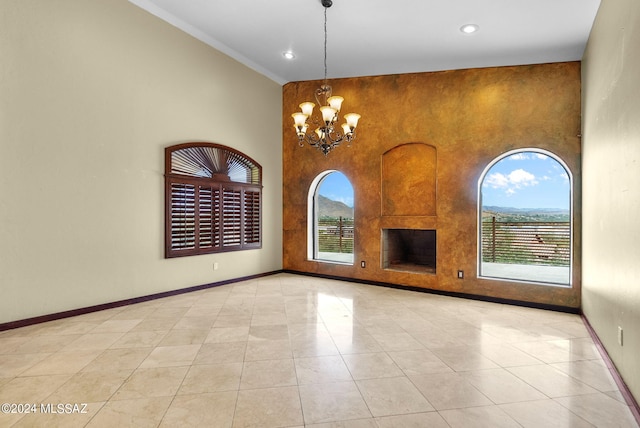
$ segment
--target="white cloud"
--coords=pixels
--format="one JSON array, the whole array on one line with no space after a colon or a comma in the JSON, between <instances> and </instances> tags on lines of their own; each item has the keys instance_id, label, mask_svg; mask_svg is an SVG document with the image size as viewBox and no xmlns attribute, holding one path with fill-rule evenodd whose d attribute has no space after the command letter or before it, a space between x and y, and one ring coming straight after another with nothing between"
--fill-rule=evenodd
<instances>
[{"instance_id":1,"label":"white cloud","mask_svg":"<svg viewBox=\"0 0 640 428\"><path fill-rule=\"evenodd\" d=\"M517 153L509 157L510 160L525 160L529 159L529 157L526 153L522 152L523 153Z\"/></svg>"},{"instance_id":2,"label":"white cloud","mask_svg":"<svg viewBox=\"0 0 640 428\"><path fill-rule=\"evenodd\" d=\"M536 158L543 160L545 160L549 157L548 156L541 153L537 153L535 154Z\"/></svg>"},{"instance_id":3,"label":"white cloud","mask_svg":"<svg viewBox=\"0 0 640 428\"><path fill-rule=\"evenodd\" d=\"M483 186L484 185L490 186L494 188L499 188L508 187L509 183L509 179L504 175L500 173L493 173L485 178L483 182Z\"/></svg>"},{"instance_id":4,"label":"white cloud","mask_svg":"<svg viewBox=\"0 0 640 428\"><path fill-rule=\"evenodd\" d=\"M534 175L522 169L518 169L511 172L508 176L509 182L517 187L524 186L534 185L539 184Z\"/></svg>"},{"instance_id":5,"label":"white cloud","mask_svg":"<svg viewBox=\"0 0 640 428\"><path fill-rule=\"evenodd\" d=\"M523 187L539 185L539 182L533 174L522 169L512 170L508 175L496 172L484 178L483 185L485 187L491 187L495 189L504 189L506 195L509 196L514 195L517 191Z\"/></svg>"}]
</instances>

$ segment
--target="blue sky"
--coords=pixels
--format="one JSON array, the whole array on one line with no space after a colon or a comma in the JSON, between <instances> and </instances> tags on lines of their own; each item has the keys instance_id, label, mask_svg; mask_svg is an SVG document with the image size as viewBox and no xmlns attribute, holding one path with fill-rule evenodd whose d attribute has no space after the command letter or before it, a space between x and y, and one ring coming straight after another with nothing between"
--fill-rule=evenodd
<instances>
[{"instance_id":1,"label":"blue sky","mask_svg":"<svg viewBox=\"0 0 640 428\"><path fill-rule=\"evenodd\" d=\"M342 202L348 206L353 207L354 203L353 188L346 176L340 172L334 172L326 176L320 184L319 194L333 200Z\"/></svg>"},{"instance_id":2,"label":"blue sky","mask_svg":"<svg viewBox=\"0 0 640 428\"><path fill-rule=\"evenodd\" d=\"M542 153L534 152L520 152L504 158L492 166L485 176L482 185L482 206L493 206L523 208L545 208L570 209L570 185L568 173L561 164L554 159Z\"/></svg>"}]
</instances>

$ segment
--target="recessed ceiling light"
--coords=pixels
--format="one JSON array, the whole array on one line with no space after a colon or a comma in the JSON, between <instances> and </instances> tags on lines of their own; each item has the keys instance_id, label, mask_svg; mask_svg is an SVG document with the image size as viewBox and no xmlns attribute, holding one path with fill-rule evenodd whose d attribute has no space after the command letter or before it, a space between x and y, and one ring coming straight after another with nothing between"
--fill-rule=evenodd
<instances>
[{"instance_id":1,"label":"recessed ceiling light","mask_svg":"<svg viewBox=\"0 0 640 428\"><path fill-rule=\"evenodd\" d=\"M460 31L466 34L471 34L476 32L479 30L479 26L474 24L464 24L460 29Z\"/></svg>"},{"instance_id":2,"label":"recessed ceiling light","mask_svg":"<svg viewBox=\"0 0 640 428\"><path fill-rule=\"evenodd\" d=\"M295 58L295 56L293 52L291 51L286 51L282 53L284 54L283 55L286 59L291 60Z\"/></svg>"}]
</instances>

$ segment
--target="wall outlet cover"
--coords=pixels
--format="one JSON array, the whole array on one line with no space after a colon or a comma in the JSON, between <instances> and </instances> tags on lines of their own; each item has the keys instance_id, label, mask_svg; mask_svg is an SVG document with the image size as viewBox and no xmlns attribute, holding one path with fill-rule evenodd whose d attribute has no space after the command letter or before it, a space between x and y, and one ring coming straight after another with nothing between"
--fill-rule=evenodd
<instances>
[{"instance_id":1,"label":"wall outlet cover","mask_svg":"<svg viewBox=\"0 0 640 428\"><path fill-rule=\"evenodd\" d=\"M618 326L618 344L621 346L623 346L623 328L620 326Z\"/></svg>"}]
</instances>

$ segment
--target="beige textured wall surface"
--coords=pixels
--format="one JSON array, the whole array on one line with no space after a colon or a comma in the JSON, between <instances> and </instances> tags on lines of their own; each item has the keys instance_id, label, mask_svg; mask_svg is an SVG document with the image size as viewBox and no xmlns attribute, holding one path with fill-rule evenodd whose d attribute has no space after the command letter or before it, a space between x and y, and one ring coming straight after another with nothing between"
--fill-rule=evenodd
<instances>
[{"instance_id":1,"label":"beige textured wall surface","mask_svg":"<svg viewBox=\"0 0 640 428\"><path fill-rule=\"evenodd\" d=\"M281 269L282 221L281 86L249 69L124 0L83 1L2 0L0 8L0 323ZM257 250L170 259L163 259L164 221L164 147L185 141L211 141L241 150L263 166L263 249ZM219 269L214 272L213 262L218 261Z\"/></svg>"},{"instance_id":2,"label":"beige textured wall surface","mask_svg":"<svg viewBox=\"0 0 640 428\"><path fill-rule=\"evenodd\" d=\"M290 270L366 280L576 308L580 305L580 63L565 63L339 79L332 80L333 92L344 97L343 112L355 111L362 115L352 147L340 147L326 157L312 147L299 148L290 114L298 110L298 104L311 98L319 82L292 82L284 86L283 103L284 207L283 267ZM574 176L574 253L573 288L568 288L490 280L477 278L478 181L485 167L497 157L513 149L535 147L550 151L564 160ZM354 187L355 209L355 265L349 266L315 262L307 259L307 196L313 180L325 170L343 171ZM437 269L435 275L400 272L381 268L381 232L383 228L437 229ZM417 147L432 147L436 152L419 163L410 158L412 150L391 150L410 143ZM422 188L416 201L387 201L382 198L402 196L402 190L415 185ZM401 170L396 161L406 164L403 174L390 172ZM457 270L464 270L465 279L457 279ZM435 207L424 202L432 199L435 191ZM417 157L424 158L423 150L414 150ZM366 261L366 268L360 268L360 261ZM423 174L416 182L415 174Z\"/></svg>"},{"instance_id":3,"label":"beige textured wall surface","mask_svg":"<svg viewBox=\"0 0 640 428\"><path fill-rule=\"evenodd\" d=\"M583 311L600 338L617 368L637 400L640 400L640 196L638 189L640 182L640 5L637 0L603 0L593 27L583 62ZM623 346L618 344L618 327L623 327Z\"/></svg>"}]
</instances>

